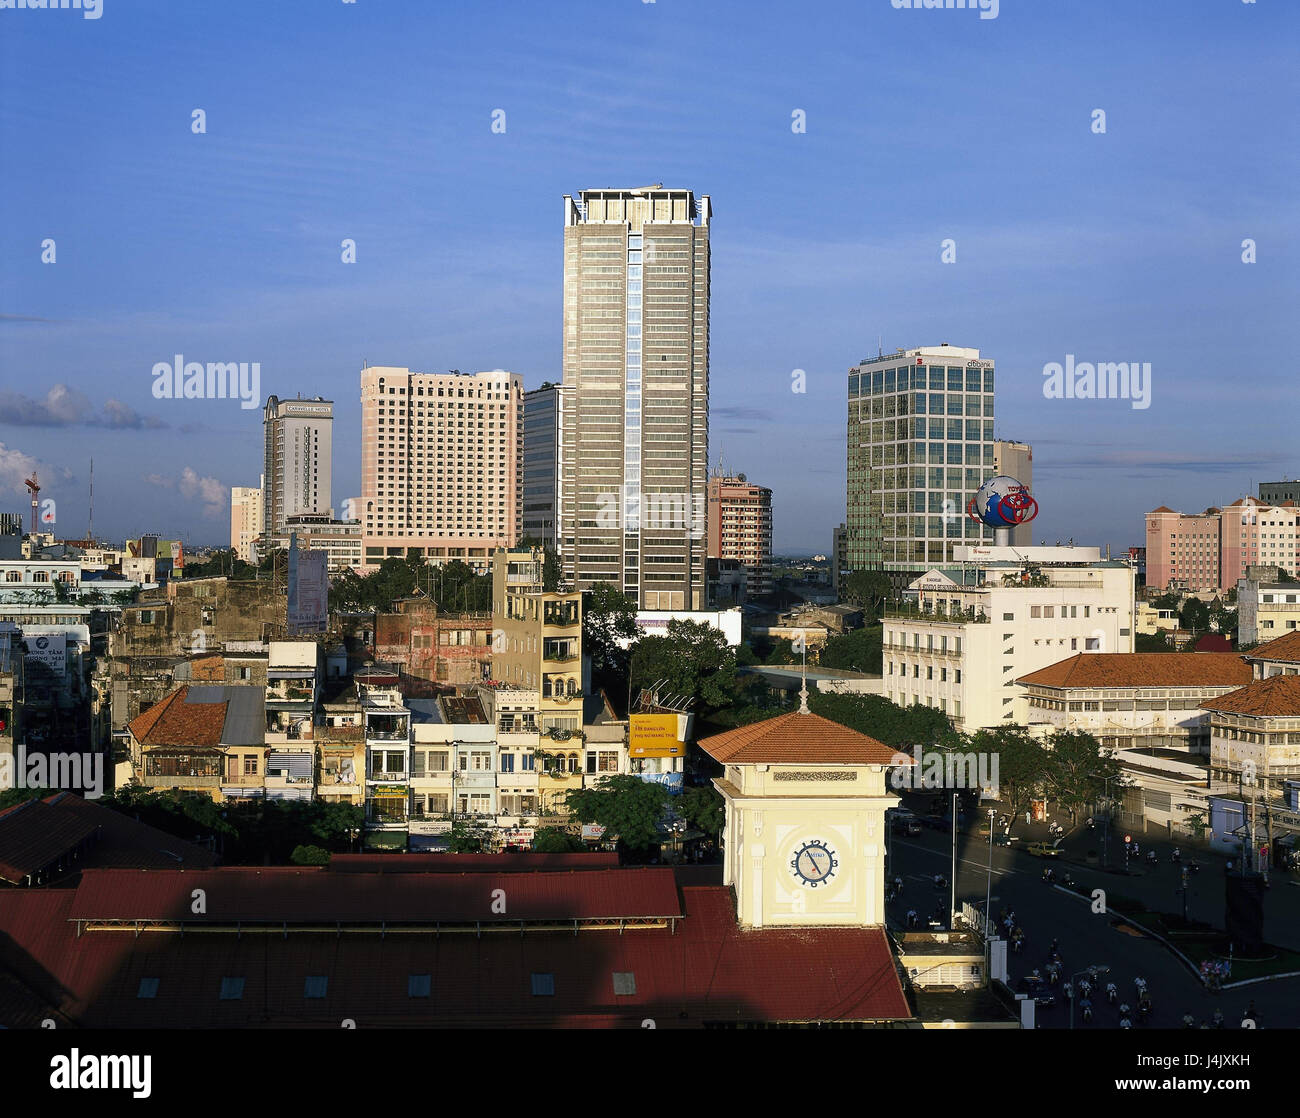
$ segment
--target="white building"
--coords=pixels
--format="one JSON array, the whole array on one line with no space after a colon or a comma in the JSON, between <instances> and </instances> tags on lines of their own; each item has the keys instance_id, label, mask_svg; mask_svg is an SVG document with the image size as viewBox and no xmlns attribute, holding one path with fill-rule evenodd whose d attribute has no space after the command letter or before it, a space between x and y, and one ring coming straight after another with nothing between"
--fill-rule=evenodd
<instances>
[{"instance_id":1,"label":"white building","mask_svg":"<svg viewBox=\"0 0 1300 1118\"><path fill-rule=\"evenodd\" d=\"M263 530L263 492L261 488L241 487L231 487L231 513L230 546L239 558L248 563L255 563L254 542Z\"/></svg>"},{"instance_id":2,"label":"white building","mask_svg":"<svg viewBox=\"0 0 1300 1118\"><path fill-rule=\"evenodd\" d=\"M907 603L886 609L883 638L883 685L885 695L898 705L926 704L947 713L957 729L968 731L1027 720L1028 708L1019 678L1078 652L1133 652L1134 570L1125 562L1102 561L1096 548L1055 547L1027 548L979 547L956 549L963 566L931 571L911 583Z\"/></svg>"},{"instance_id":3,"label":"white building","mask_svg":"<svg viewBox=\"0 0 1300 1118\"><path fill-rule=\"evenodd\" d=\"M332 516L332 402L322 398L285 400L270 395L264 411L263 531L279 531L289 517L312 514Z\"/></svg>"},{"instance_id":4,"label":"white building","mask_svg":"<svg viewBox=\"0 0 1300 1118\"><path fill-rule=\"evenodd\" d=\"M1086 732L1098 738L1104 748L1179 750L1209 758L1209 719L1201 703L1248 685L1252 669L1241 656L1233 653L1088 653L1084 651L1017 679L1027 692L1027 725L1046 731Z\"/></svg>"},{"instance_id":5,"label":"white building","mask_svg":"<svg viewBox=\"0 0 1300 1118\"><path fill-rule=\"evenodd\" d=\"M635 621L639 631L639 637L621 641L621 646L626 647L642 636L667 636L669 622L675 620L703 623L723 633L731 647L739 646L742 639L742 611L739 606L717 611L698 611L638 610Z\"/></svg>"}]
</instances>

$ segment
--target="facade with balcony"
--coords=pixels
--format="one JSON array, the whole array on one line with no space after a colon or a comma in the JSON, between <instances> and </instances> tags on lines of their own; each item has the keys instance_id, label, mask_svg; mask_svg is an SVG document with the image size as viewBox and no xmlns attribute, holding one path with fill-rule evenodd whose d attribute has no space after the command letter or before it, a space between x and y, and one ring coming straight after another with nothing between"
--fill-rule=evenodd
<instances>
[{"instance_id":1,"label":"facade with balcony","mask_svg":"<svg viewBox=\"0 0 1300 1118\"><path fill-rule=\"evenodd\" d=\"M1099 560L1095 548L957 548L959 560L969 550L972 560L966 567L932 571L911 583L904 604L886 608L883 629L883 694L898 705L924 704L945 712L959 730L969 731L1029 720L1026 690L1016 680L1079 652L1133 652L1134 574L1128 563ZM1059 552L1089 553L1081 559L1057 561ZM1043 553L1044 560L1035 564L1035 553Z\"/></svg>"},{"instance_id":2,"label":"facade with balcony","mask_svg":"<svg viewBox=\"0 0 1300 1118\"><path fill-rule=\"evenodd\" d=\"M410 811L410 749L411 715L398 692L369 688L362 699L365 753L366 846L406 848Z\"/></svg>"}]
</instances>

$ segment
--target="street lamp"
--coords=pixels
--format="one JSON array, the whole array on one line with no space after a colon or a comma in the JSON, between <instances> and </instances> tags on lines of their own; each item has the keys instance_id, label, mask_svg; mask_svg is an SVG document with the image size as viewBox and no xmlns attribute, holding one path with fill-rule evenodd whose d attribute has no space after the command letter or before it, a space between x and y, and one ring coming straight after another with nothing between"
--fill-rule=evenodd
<instances>
[{"instance_id":1,"label":"street lamp","mask_svg":"<svg viewBox=\"0 0 1300 1118\"><path fill-rule=\"evenodd\" d=\"M1071 988L1069 1000L1070 1004L1070 1020L1069 1029L1074 1030L1074 1009L1076 1000L1074 983L1077 978L1087 975L1092 979L1096 979L1098 975L1108 973L1110 969L1108 965L1093 965L1069 977L1069 984Z\"/></svg>"},{"instance_id":2,"label":"street lamp","mask_svg":"<svg viewBox=\"0 0 1300 1118\"><path fill-rule=\"evenodd\" d=\"M996 813L995 809L991 808L987 810L989 815L989 844L986 885L985 938L987 942L991 934L991 878L993 847L994 819Z\"/></svg>"}]
</instances>

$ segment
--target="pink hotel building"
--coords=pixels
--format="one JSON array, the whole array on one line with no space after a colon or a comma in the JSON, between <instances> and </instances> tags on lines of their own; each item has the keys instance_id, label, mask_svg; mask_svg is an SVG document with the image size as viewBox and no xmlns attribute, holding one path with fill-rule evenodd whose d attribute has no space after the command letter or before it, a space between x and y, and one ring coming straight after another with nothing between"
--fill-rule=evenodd
<instances>
[{"instance_id":1,"label":"pink hotel building","mask_svg":"<svg viewBox=\"0 0 1300 1118\"><path fill-rule=\"evenodd\" d=\"M1200 514L1183 514L1163 506L1146 515L1147 586L1162 589L1174 581L1192 590L1224 590L1234 587L1252 565L1274 565L1294 577L1300 577L1300 506L1289 500L1276 507L1247 496L1221 509L1211 508Z\"/></svg>"},{"instance_id":2,"label":"pink hotel building","mask_svg":"<svg viewBox=\"0 0 1300 1118\"><path fill-rule=\"evenodd\" d=\"M483 572L497 547L514 547L522 533L522 377L502 370L475 373L423 374L404 368L371 366L361 373L362 435L362 494L355 514L362 522L363 568L374 568L385 558L413 555L438 563L457 558Z\"/></svg>"}]
</instances>

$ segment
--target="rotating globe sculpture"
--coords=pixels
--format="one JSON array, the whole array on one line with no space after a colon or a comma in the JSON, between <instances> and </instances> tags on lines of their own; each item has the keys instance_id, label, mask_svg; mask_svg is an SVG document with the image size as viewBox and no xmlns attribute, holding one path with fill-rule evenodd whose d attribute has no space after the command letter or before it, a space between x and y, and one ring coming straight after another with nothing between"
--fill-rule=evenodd
<instances>
[{"instance_id":1,"label":"rotating globe sculpture","mask_svg":"<svg viewBox=\"0 0 1300 1118\"><path fill-rule=\"evenodd\" d=\"M1038 505L1027 488L1016 479L1007 475L997 475L985 481L970 502L967 510L971 518L997 530L1008 529L1033 520L1038 512Z\"/></svg>"}]
</instances>

